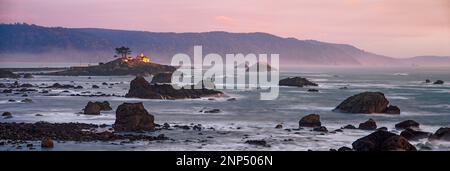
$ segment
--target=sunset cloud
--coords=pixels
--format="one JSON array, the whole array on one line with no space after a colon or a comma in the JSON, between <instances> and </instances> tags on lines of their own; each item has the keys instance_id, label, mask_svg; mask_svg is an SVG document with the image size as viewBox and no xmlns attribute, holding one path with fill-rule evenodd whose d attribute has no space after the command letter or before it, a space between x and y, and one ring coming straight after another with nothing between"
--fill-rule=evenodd
<instances>
[{"instance_id":1,"label":"sunset cloud","mask_svg":"<svg viewBox=\"0 0 450 171\"><path fill-rule=\"evenodd\" d=\"M229 26L234 26L236 24L234 19L231 18L226 16L217 16L214 18L220 25Z\"/></svg>"},{"instance_id":2,"label":"sunset cloud","mask_svg":"<svg viewBox=\"0 0 450 171\"><path fill-rule=\"evenodd\" d=\"M14 22L25 22L48 26L81 27L92 27L163 32L202 32L220 30L234 32L265 32L284 37L294 37L300 39L314 39L331 42L351 44L368 51L395 57L405 57L419 55L450 55L450 0L394 0L319 0L315 1L305 0L285 0L281 1L263 0L230 0L226 1L198 0L183 1L179 0L167 0L163 1L149 0L56 0L0 0L0 21L9 23Z\"/></svg>"}]
</instances>

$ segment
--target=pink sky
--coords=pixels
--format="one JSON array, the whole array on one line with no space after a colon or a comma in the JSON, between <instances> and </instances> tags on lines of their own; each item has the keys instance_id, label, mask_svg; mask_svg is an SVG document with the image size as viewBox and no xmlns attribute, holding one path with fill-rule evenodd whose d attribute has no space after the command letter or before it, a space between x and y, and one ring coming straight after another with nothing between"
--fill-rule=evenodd
<instances>
[{"instance_id":1,"label":"pink sky","mask_svg":"<svg viewBox=\"0 0 450 171\"><path fill-rule=\"evenodd\" d=\"M0 0L0 23L24 22L47 26L80 27L88 27L165 32L197 32L214 31L245 32L265 32L284 37L294 37L300 39L312 39L329 42L352 44L367 51L394 57L408 57L420 55L441 55L450 56L450 0L286 0L141 0Z\"/></svg>"}]
</instances>

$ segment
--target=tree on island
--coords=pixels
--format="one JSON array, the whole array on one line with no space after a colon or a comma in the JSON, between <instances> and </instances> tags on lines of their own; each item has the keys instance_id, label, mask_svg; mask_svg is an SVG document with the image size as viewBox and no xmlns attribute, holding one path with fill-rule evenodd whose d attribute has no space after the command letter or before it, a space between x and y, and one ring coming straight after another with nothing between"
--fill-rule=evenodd
<instances>
[{"instance_id":1,"label":"tree on island","mask_svg":"<svg viewBox=\"0 0 450 171\"><path fill-rule=\"evenodd\" d=\"M122 58L126 58L128 54L129 56L131 53L131 52L130 48L122 46L123 47L115 48L116 54L121 55Z\"/></svg>"}]
</instances>

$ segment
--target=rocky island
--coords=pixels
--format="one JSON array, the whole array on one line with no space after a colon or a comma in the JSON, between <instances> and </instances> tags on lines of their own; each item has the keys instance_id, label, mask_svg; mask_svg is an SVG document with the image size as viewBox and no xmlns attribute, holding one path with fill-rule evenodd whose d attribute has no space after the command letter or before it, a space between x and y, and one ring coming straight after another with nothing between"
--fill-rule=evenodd
<instances>
[{"instance_id":1,"label":"rocky island","mask_svg":"<svg viewBox=\"0 0 450 171\"><path fill-rule=\"evenodd\" d=\"M125 97L131 97L147 99L190 99L203 97L216 96L222 96L223 94L222 92L215 90L203 88L201 89L194 89L193 86L189 89L184 88L178 89L173 88L172 84L150 84L145 78L141 76L137 76L134 80L131 81L129 90Z\"/></svg>"},{"instance_id":2,"label":"rocky island","mask_svg":"<svg viewBox=\"0 0 450 171\"><path fill-rule=\"evenodd\" d=\"M299 77L287 77L289 78L282 79L279 81L279 85L282 86L294 86L298 87L311 86L318 86L318 84L311 81L305 78Z\"/></svg>"},{"instance_id":3,"label":"rocky island","mask_svg":"<svg viewBox=\"0 0 450 171\"><path fill-rule=\"evenodd\" d=\"M46 75L53 75L76 76L102 76L125 75L151 75L163 72L172 72L176 70L176 68L172 66L165 65L154 63L148 60L147 57L142 54L135 58L128 57L124 57L102 64L92 66L72 67L66 70L56 72L46 73Z\"/></svg>"},{"instance_id":4,"label":"rocky island","mask_svg":"<svg viewBox=\"0 0 450 171\"><path fill-rule=\"evenodd\" d=\"M386 98L383 93L379 92L362 92L364 93L357 94L348 98L338 105L333 111L345 113L355 113L370 114L374 113L395 114L400 114L400 109L396 106L390 105L390 103Z\"/></svg>"}]
</instances>

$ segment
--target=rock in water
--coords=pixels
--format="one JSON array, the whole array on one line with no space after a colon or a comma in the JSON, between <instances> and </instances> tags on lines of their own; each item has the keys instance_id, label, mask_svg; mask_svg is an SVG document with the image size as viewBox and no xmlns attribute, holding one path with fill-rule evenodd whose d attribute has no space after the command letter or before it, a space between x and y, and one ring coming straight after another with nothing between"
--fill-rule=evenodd
<instances>
[{"instance_id":1,"label":"rock in water","mask_svg":"<svg viewBox=\"0 0 450 171\"><path fill-rule=\"evenodd\" d=\"M53 140L51 138L47 137L46 137L42 139L41 143L41 147L44 148L53 148L54 146Z\"/></svg>"},{"instance_id":2,"label":"rock in water","mask_svg":"<svg viewBox=\"0 0 450 171\"><path fill-rule=\"evenodd\" d=\"M379 130L377 131L372 133L364 137L359 139L352 143L352 146L354 150L359 151L416 151L416 148L412 145L403 137L386 131Z\"/></svg>"},{"instance_id":3,"label":"rock in water","mask_svg":"<svg viewBox=\"0 0 450 171\"><path fill-rule=\"evenodd\" d=\"M85 107L84 110L84 114L91 115L99 115L101 110L100 104L99 106L97 103L95 103L90 101Z\"/></svg>"},{"instance_id":4,"label":"rock in water","mask_svg":"<svg viewBox=\"0 0 450 171\"><path fill-rule=\"evenodd\" d=\"M278 124L274 127L277 129L282 129L283 127L283 125L282 124Z\"/></svg>"},{"instance_id":5,"label":"rock in water","mask_svg":"<svg viewBox=\"0 0 450 171\"><path fill-rule=\"evenodd\" d=\"M356 129L356 127L352 125L348 124L350 125L347 125L341 128L346 129Z\"/></svg>"},{"instance_id":6,"label":"rock in water","mask_svg":"<svg viewBox=\"0 0 450 171\"><path fill-rule=\"evenodd\" d=\"M395 128L400 129L415 128L419 128L420 124L417 122L413 120L406 120L404 121L403 121L399 123L395 124Z\"/></svg>"},{"instance_id":7,"label":"rock in water","mask_svg":"<svg viewBox=\"0 0 450 171\"><path fill-rule=\"evenodd\" d=\"M245 143L255 145L267 147L270 147L269 143L268 145L267 142L264 140L249 140L245 141Z\"/></svg>"},{"instance_id":8,"label":"rock in water","mask_svg":"<svg viewBox=\"0 0 450 171\"><path fill-rule=\"evenodd\" d=\"M209 96L222 96L223 94L222 92L203 88L204 89L193 89L193 87L190 89L180 88L182 89L175 89L169 84L151 84L146 81L144 77L138 76L133 80L131 81L130 86L129 92L127 93L125 97L132 97L148 99L176 99L197 98Z\"/></svg>"},{"instance_id":9,"label":"rock in water","mask_svg":"<svg viewBox=\"0 0 450 171\"><path fill-rule=\"evenodd\" d=\"M387 106L389 105L389 101L385 98L384 94L380 92L364 92L350 97L345 100L334 109L333 111L341 112L346 113L361 113L366 114L377 113L398 114L400 113L400 109L398 107L394 106Z\"/></svg>"},{"instance_id":10,"label":"rock in water","mask_svg":"<svg viewBox=\"0 0 450 171\"><path fill-rule=\"evenodd\" d=\"M328 132L327 128L325 126L319 126L321 127L316 127L312 130L314 131L321 132Z\"/></svg>"},{"instance_id":11,"label":"rock in water","mask_svg":"<svg viewBox=\"0 0 450 171\"><path fill-rule=\"evenodd\" d=\"M100 113L100 111L108 111L113 109L110 106L109 102L106 101L102 102L91 102L91 101L85 106L84 110L84 114L93 115L99 115Z\"/></svg>"},{"instance_id":12,"label":"rock in water","mask_svg":"<svg viewBox=\"0 0 450 171\"><path fill-rule=\"evenodd\" d=\"M364 130L375 130L377 127L376 122L372 119L367 120L366 122L360 123L358 128Z\"/></svg>"},{"instance_id":13,"label":"rock in water","mask_svg":"<svg viewBox=\"0 0 450 171\"><path fill-rule=\"evenodd\" d=\"M1 69L0 70L0 78L19 78L21 77L17 74L14 74L13 72Z\"/></svg>"},{"instance_id":14,"label":"rock in water","mask_svg":"<svg viewBox=\"0 0 450 171\"><path fill-rule=\"evenodd\" d=\"M101 109L99 110L104 111L108 111L112 110L112 108L109 103L108 101L105 101L101 102L95 102L96 104L100 106Z\"/></svg>"},{"instance_id":15,"label":"rock in water","mask_svg":"<svg viewBox=\"0 0 450 171\"><path fill-rule=\"evenodd\" d=\"M450 141L450 128L448 127L441 127L443 128L439 128L433 135L431 135L429 139L432 140L439 140Z\"/></svg>"},{"instance_id":16,"label":"rock in water","mask_svg":"<svg viewBox=\"0 0 450 171\"><path fill-rule=\"evenodd\" d=\"M430 79L426 79L425 82L426 83L431 83L431 80Z\"/></svg>"},{"instance_id":17,"label":"rock in water","mask_svg":"<svg viewBox=\"0 0 450 171\"><path fill-rule=\"evenodd\" d=\"M445 83L443 82L445 81L439 80L436 81L432 84L440 84L441 85Z\"/></svg>"},{"instance_id":18,"label":"rock in water","mask_svg":"<svg viewBox=\"0 0 450 171\"><path fill-rule=\"evenodd\" d=\"M152 80L151 81L152 84L161 83L171 83L172 81L171 82L172 77L172 73L170 72L166 72L164 73L159 73L153 76Z\"/></svg>"},{"instance_id":19,"label":"rock in water","mask_svg":"<svg viewBox=\"0 0 450 171\"><path fill-rule=\"evenodd\" d=\"M417 140L425 138L428 138L431 134L432 136L432 133L420 131L418 131L408 128L407 128L403 131L402 131L400 135L404 137L409 140Z\"/></svg>"},{"instance_id":20,"label":"rock in water","mask_svg":"<svg viewBox=\"0 0 450 171\"><path fill-rule=\"evenodd\" d=\"M2 116L11 116L13 115L9 112L4 112L3 111Z\"/></svg>"},{"instance_id":21,"label":"rock in water","mask_svg":"<svg viewBox=\"0 0 450 171\"><path fill-rule=\"evenodd\" d=\"M309 89L306 91L311 92L319 92L319 90L317 89Z\"/></svg>"},{"instance_id":22,"label":"rock in water","mask_svg":"<svg viewBox=\"0 0 450 171\"><path fill-rule=\"evenodd\" d=\"M400 114L401 112L399 107L392 105L390 105L390 107L389 105L384 113L389 114Z\"/></svg>"},{"instance_id":23,"label":"rock in water","mask_svg":"<svg viewBox=\"0 0 450 171\"><path fill-rule=\"evenodd\" d=\"M308 79L300 77L290 77L283 79L279 81L279 85L282 86L295 86L299 87L310 86L317 86L319 85L315 83L308 80Z\"/></svg>"},{"instance_id":24,"label":"rock in water","mask_svg":"<svg viewBox=\"0 0 450 171\"><path fill-rule=\"evenodd\" d=\"M148 113L148 112L144 107L142 102L138 103L124 103L119 106L118 107L116 111L116 119L114 125L114 130L119 132L128 131L149 131L154 130L155 126L154 121L154 116Z\"/></svg>"},{"instance_id":25,"label":"rock in water","mask_svg":"<svg viewBox=\"0 0 450 171\"><path fill-rule=\"evenodd\" d=\"M23 78L28 78L26 79L34 78L33 75L29 73L25 73L23 76Z\"/></svg>"},{"instance_id":26,"label":"rock in water","mask_svg":"<svg viewBox=\"0 0 450 171\"><path fill-rule=\"evenodd\" d=\"M320 115L316 114L310 114L308 115L303 117L299 122L299 126L302 127L319 127L321 126Z\"/></svg>"}]
</instances>

